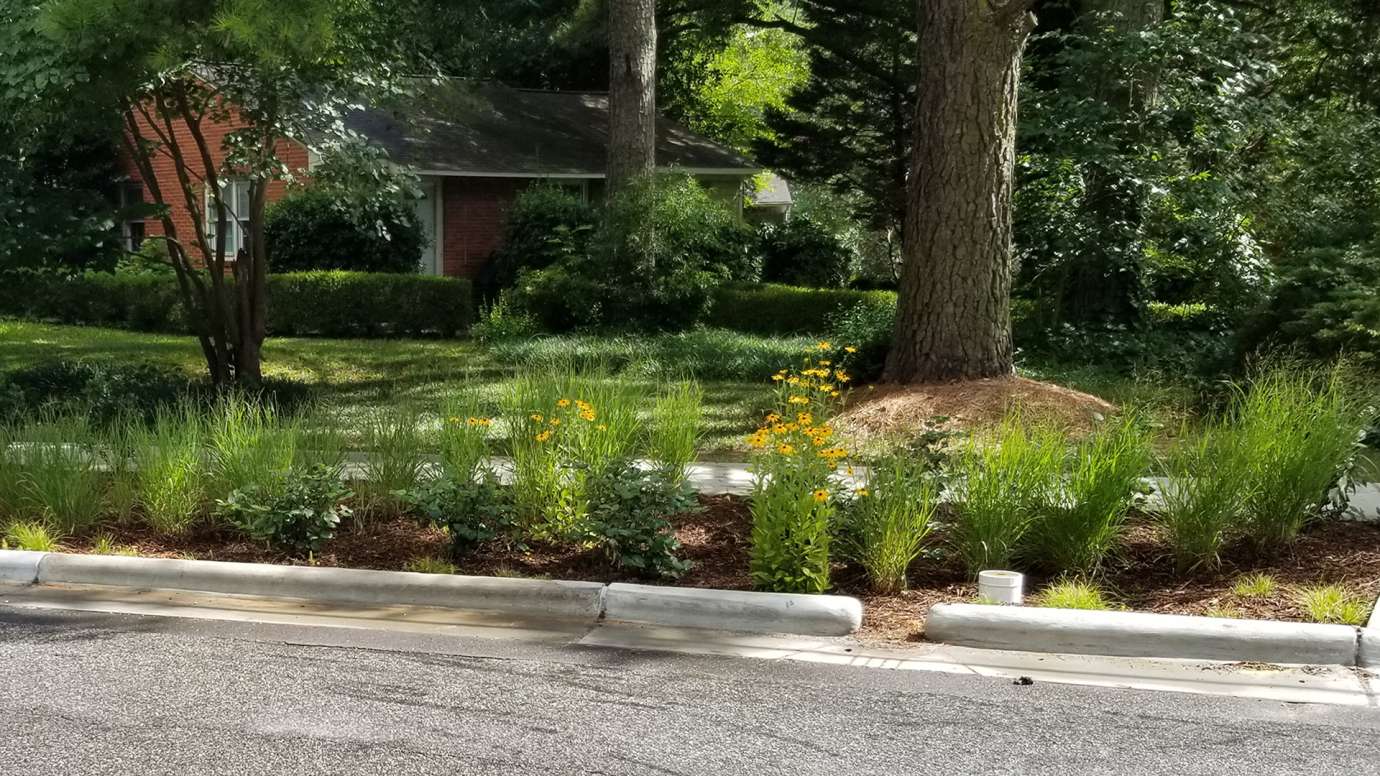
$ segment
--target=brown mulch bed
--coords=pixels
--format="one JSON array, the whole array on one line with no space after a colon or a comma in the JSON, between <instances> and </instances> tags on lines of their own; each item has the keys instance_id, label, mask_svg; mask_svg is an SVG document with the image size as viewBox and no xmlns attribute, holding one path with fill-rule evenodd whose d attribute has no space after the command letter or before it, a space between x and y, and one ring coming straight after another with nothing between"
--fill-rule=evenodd
<instances>
[{"instance_id":1,"label":"brown mulch bed","mask_svg":"<svg viewBox=\"0 0 1380 776\"><path fill-rule=\"evenodd\" d=\"M906 385L882 384L853 392L849 407L835 419L835 425L852 438L860 441L897 434L913 435L916 431L925 429L946 430L981 428L995 425L1011 410L1018 409L1026 419L1053 424L1075 434L1087 433L1100 418L1116 411L1115 406L1095 396L1058 385L1013 376L1008 377L941 383Z\"/></svg>"},{"instance_id":2,"label":"brown mulch bed","mask_svg":"<svg viewBox=\"0 0 1380 776\"><path fill-rule=\"evenodd\" d=\"M1231 612L1232 616L1289 620L1306 620L1306 613L1296 605L1294 590L1299 586L1336 583L1371 600L1380 594L1380 525L1324 521L1310 528L1288 553L1275 557L1258 557L1246 546L1228 548L1219 573L1177 577L1166 547L1146 519L1133 516L1123 548L1098 582L1113 602L1134 610L1191 614ZM953 557L937 549L913 565L907 591L889 596L869 593L860 574L841 564L834 569L835 592L859 596L864 602L863 639L879 643L912 641L922 639L923 617L932 603L973 601L976 590ZM749 589L748 562L750 519L745 498L730 496L703 496L701 510L675 519L676 530L693 568L677 585L731 589ZM417 558L444 557L447 543L441 531L401 518L369 522L360 528L348 521L315 559L316 565L399 570ZM456 563L458 573L604 581L637 581L610 564L599 551L537 542L524 550L491 545ZM114 526L103 529L117 545L132 546L140 555L267 563L300 563L223 529L204 527L181 537L160 536L138 526ZM1236 578L1249 571L1273 575L1279 587L1269 598L1242 598L1231 593ZM77 552L90 551L95 537L70 538L62 549ZM1045 580L1033 574L1027 581L1027 591L1038 588Z\"/></svg>"}]
</instances>

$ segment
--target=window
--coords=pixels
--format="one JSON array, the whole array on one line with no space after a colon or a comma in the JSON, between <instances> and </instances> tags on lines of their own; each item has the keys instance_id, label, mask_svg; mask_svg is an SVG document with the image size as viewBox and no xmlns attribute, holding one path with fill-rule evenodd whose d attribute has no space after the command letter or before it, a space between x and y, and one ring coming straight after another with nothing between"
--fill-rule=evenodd
<instances>
[{"instance_id":1,"label":"window","mask_svg":"<svg viewBox=\"0 0 1380 776\"><path fill-rule=\"evenodd\" d=\"M120 185L118 192L119 196L118 206L121 217L121 239L126 251L135 252L139 250L145 237L145 222L143 216L144 190L142 184L137 182L127 182Z\"/></svg>"},{"instance_id":2,"label":"window","mask_svg":"<svg viewBox=\"0 0 1380 776\"><path fill-rule=\"evenodd\" d=\"M227 228L224 250L227 260L234 260L240 250L247 249L247 240L249 232L249 198L250 181L246 179L231 179L219 179ZM218 220L218 214L215 208L215 202L208 190L206 211L208 220L207 229L208 238L214 249Z\"/></svg>"}]
</instances>

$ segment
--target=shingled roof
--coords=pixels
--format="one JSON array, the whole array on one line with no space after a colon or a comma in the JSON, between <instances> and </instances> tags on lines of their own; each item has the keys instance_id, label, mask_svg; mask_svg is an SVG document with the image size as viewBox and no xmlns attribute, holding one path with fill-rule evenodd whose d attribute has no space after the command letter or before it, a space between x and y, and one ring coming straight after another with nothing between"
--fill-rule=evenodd
<instances>
[{"instance_id":1,"label":"shingled roof","mask_svg":"<svg viewBox=\"0 0 1380 776\"><path fill-rule=\"evenodd\" d=\"M396 162L411 165L420 172L485 175L601 177L605 173L608 141L608 95L600 93L537 91L461 79L442 79L437 83L425 83L411 96L395 105L372 107L347 114L345 125L383 147ZM657 118L657 166L688 171L748 176L761 170L756 163L673 122Z\"/></svg>"}]
</instances>

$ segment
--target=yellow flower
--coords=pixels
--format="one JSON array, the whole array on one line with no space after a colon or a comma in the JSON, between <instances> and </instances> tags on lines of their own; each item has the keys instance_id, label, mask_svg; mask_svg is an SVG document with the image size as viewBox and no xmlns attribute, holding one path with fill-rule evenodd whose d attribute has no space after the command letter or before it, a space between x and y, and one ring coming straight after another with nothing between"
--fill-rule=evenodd
<instances>
[{"instance_id":1,"label":"yellow flower","mask_svg":"<svg viewBox=\"0 0 1380 776\"><path fill-rule=\"evenodd\" d=\"M451 417L447 419L449 423L459 423L460 419L457 417Z\"/></svg>"},{"instance_id":2,"label":"yellow flower","mask_svg":"<svg viewBox=\"0 0 1380 776\"><path fill-rule=\"evenodd\" d=\"M830 494L828 490L824 489L817 489L812 494L814 501L818 503L822 503L828 500Z\"/></svg>"},{"instance_id":3,"label":"yellow flower","mask_svg":"<svg viewBox=\"0 0 1380 776\"><path fill-rule=\"evenodd\" d=\"M774 381L781 381L785 379L784 375L780 374L775 374L777 375L773 375L771 379Z\"/></svg>"},{"instance_id":4,"label":"yellow flower","mask_svg":"<svg viewBox=\"0 0 1380 776\"><path fill-rule=\"evenodd\" d=\"M781 444L777 449L780 454L788 456L793 455L796 449L791 445L787 444Z\"/></svg>"},{"instance_id":5,"label":"yellow flower","mask_svg":"<svg viewBox=\"0 0 1380 776\"><path fill-rule=\"evenodd\" d=\"M547 430L537 434L534 438L536 442L543 443L550 439L552 435L551 431Z\"/></svg>"},{"instance_id":6,"label":"yellow flower","mask_svg":"<svg viewBox=\"0 0 1380 776\"><path fill-rule=\"evenodd\" d=\"M868 497L869 493L868 489L864 488L859 488L854 492L860 497Z\"/></svg>"},{"instance_id":7,"label":"yellow flower","mask_svg":"<svg viewBox=\"0 0 1380 776\"><path fill-rule=\"evenodd\" d=\"M832 346L828 341L820 341L816 346L818 350L823 351L831 350Z\"/></svg>"},{"instance_id":8,"label":"yellow flower","mask_svg":"<svg viewBox=\"0 0 1380 776\"><path fill-rule=\"evenodd\" d=\"M780 415L776 413L771 413L766 416L766 423L777 423L780 419Z\"/></svg>"},{"instance_id":9,"label":"yellow flower","mask_svg":"<svg viewBox=\"0 0 1380 776\"><path fill-rule=\"evenodd\" d=\"M544 421L544 417L539 413L533 413L530 417L533 422L540 423Z\"/></svg>"},{"instance_id":10,"label":"yellow flower","mask_svg":"<svg viewBox=\"0 0 1380 776\"><path fill-rule=\"evenodd\" d=\"M565 408L572 404L570 400L566 398L562 398L557 401L556 406L559 408Z\"/></svg>"},{"instance_id":11,"label":"yellow flower","mask_svg":"<svg viewBox=\"0 0 1380 776\"><path fill-rule=\"evenodd\" d=\"M839 383L847 383L851 378L847 373L842 370L837 370L835 373L835 377Z\"/></svg>"},{"instance_id":12,"label":"yellow flower","mask_svg":"<svg viewBox=\"0 0 1380 776\"><path fill-rule=\"evenodd\" d=\"M789 397L788 402L791 404L809 404L809 399L804 396L794 395Z\"/></svg>"},{"instance_id":13,"label":"yellow flower","mask_svg":"<svg viewBox=\"0 0 1380 776\"><path fill-rule=\"evenodd\" d=\"M596 430L601 431L606 431L608 427L604 424L600 424L596 426Z\"/></svg>"},{"instance_id":14,"label":"yellow flower","mask_svg":"<svg viewBox=\"0 0 1380 776\"><path fill-rule=\"evenodd\" d=\"M803 426L808 426L812 424L813 420L812 414L808 412L801 412L797 414L797 421Z\"/></svg>"},{"instance_id":15,"label":"yellow flower","mask_svg":"<svg viewBox=\"0 0 1380 776\"><path fill-rule=\"evenodd\" d=\"M835 386L831 384L827 383L822 383L819 387L822 391L831 392L835 391Z\"/></svg>"},{"instance_id":16,"label":"yellow flower","mask_svg":"<svg viewBox=\"0 0 1380 776\"><path fill-rule=\"evenodd\" d=\"M580 412L580 416L582 420L588 421L592 421L596 419L596 415L592 409L585 409Z\"/></svg>"},{"instance_id":17,"label":"yellow flower","mask_svg":"<svg viewBox=\"0 0 1380 776\"><path fill-rule=\"evenodd\" d=\"M852 346L846 346L844 349L846 353L852 354L857 352L857 348Z\"/></svg>"},{"instance_id":18,"label":"yellow flower","mask_svg":"<svg viewBox=\"0 0 1380 776\"><path fill-rule=\"evenodd\" d=\"M553 417L549 420L551 426L559 426L561 423L561 419Z\"/></svg>"},{"instance_id":19,"label":"yellow flower","mask_svg":"<svg viewBox=\"0 0 1380 776\"><path fill-rule=\"evenodd\" d=\"M831 366L832 362L829 360L819 360L818 363L821 366ZM829 373L827 370L823 370L825 376Z\"/></svg>"},{"instance_id":20,"label":"yellow flower","mask_svg":"<svg viewBox=\"0 0 1380 776\"><path fill-rule=\"evenodd\" d=\"M467 419L467 424L470 426L489 426L492 420L486 418L471 417Z\"/></svg>"},{"instance_id":21,"label":"yellow flower","mask_svg":"<svg viewBox=\"0 0 1380 776\"><path fill-rule=\"evenodd\" d=\"M576 400L575 404L577 408L582 411L593 411L593 406L589 403L582 400Z\"/></svg>"},{"instance_id":22,"label":"yellow flower","mask_svg":"<svg viewBox=\"0 0 1380 776\"><path fill-rule=\"evenodd\" d=\"M841 396L841 394L839 391L835 390L829 394L832 398L837 398Z\"/></svg>"}]
</instances>

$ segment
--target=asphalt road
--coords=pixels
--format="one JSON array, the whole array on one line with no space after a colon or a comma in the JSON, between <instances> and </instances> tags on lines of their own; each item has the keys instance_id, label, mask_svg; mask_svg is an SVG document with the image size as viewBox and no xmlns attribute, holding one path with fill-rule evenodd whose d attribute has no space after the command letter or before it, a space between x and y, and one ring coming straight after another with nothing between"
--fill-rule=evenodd
<instances>
[{"instance_id":1,"label":"asphalt road","mask_svg":"<svg viewBox=\"0 0 1380 776\"><path fill-rule=\"evenodd\" d=\"M677 656L484 639L463 640L346 630L0 608L0 774L178 774L384 774L468 776L487 774L789 774L1137 774L1380 774L1380 711L1043 684L1017 686L1006 680L742 659Z\"/></svg>"}]
</instances>

